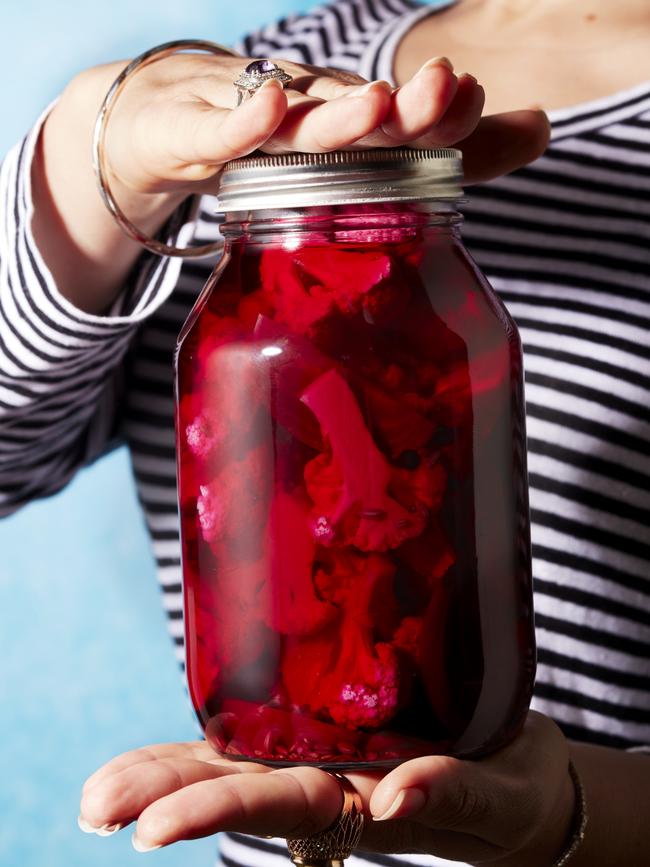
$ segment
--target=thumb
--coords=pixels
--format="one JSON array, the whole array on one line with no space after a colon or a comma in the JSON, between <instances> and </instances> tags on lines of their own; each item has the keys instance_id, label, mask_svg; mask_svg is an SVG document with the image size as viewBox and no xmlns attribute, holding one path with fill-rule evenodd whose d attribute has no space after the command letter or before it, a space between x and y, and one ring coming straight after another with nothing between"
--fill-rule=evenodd
<instances>
[{"instance_id":1,"label":"thumb","mask_svg":"<svg viewBox=\"0 0 650 867\"><path fill-rule=\"evenodd\" d=\"M227 161L245 156L264 144L282 122L287 112L287 97L276 79L270 79L252 96L235 109L225 108L199 100L178 102L169 101L161 106L151 107L147 114L148 122L137 125L139 154L149 173L160 179L180 182L205 180Z\"/></svg>"},{"instance_id":2,"label":"thumb","mask_svg":"<svg viewBox=\"0 0 650 867\"><path fill-rule=\"evenodd\" d=\"M198 107L192 105L195 123L189 126L193 133L191 140L184 136L181 127L176 126L183 140L184 151L188 157L187 162L210 164L218 164L247 155L265 143L284 119L288 106L286 94L277 79L269 79L252 96L235 109L212 108L205 105Z\"/></svg>"},{"instance_id":3,"label":"thumb","mask_svg":"<svg viewBox=\"0 0 650 867\"><path fill-rule=\"evenodd\" d=\"M522 792L517 798L516 788L506 777L488 773L478 764L442 756L432 756L406 762L384 777L374 790L370 799L370 811L375 822L407 818L432 828L450 830L470 834L498 847L511 847L517 828L526 828L528 821L528 812Z\"/></svg>"},{"instance_id":4,"label":"thumb","mask_svg":"<svg viewBox=\"0 0 650 867\"><path fill-rule=\"evenodd\" d=\"M479 183L508 173L535 160L542 155L548 143L551 130L547 115L542 110L518 110L483 117L471 135L454 145L463 151L463 164L466 184Z\"/></svg>"}]
</instances>

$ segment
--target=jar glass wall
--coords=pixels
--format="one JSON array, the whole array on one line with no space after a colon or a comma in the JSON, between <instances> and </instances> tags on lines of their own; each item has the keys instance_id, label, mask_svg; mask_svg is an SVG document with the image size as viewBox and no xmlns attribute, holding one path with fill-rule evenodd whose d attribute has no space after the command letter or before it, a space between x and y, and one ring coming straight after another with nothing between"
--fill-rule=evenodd
<instances>
[{"instance_id":1,"label":"jar glass wall","mask_svg":"<svg viewBox=\"0 0 650 867\"><path fill-rule=\"evenodd\" d=\"M187 672L192 701L210 742L224 755L275 764L390 765L425 753L479 756L506 744L518 732L528 707L535 672L521 350L513 322L461 245L454 208L436 202L344 205L234 215L223 225L227 252L182 332L177 358L179 487L183 553Z\"/></svg>"}]
</instances>

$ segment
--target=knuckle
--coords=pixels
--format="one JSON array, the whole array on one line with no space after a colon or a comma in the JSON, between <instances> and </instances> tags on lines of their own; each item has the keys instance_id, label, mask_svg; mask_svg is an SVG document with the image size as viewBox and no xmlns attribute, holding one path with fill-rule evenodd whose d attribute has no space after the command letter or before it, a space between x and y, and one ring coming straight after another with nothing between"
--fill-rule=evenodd
<instances>
[{"instance_id":1,"label":"knuckle","mask_svg":"<svg viewBox=\"0 0 650 867\"><path fill-rule=\"evenodd\" d=\"M163 759L156 763L158 767L155 770L159 773L161 770L164 775L167 786L171 791L182 789L184 785L183 776L181 770L174 764L173 760Z\"/></svg>"},{"instance_id":2,"label":"knuckle","mask_svg":"<svg viewBox=\"0 0 650 867\"><path fill-rule=\"evenodd\" d=\"M458 820L463 823L470 821L478 821L484 818L489 811L488 806L488 801L483 792L473 787L462 785L460 788L458 801L457 814Z\"/></svg>"},{"instance_id":3,"label":"knuckle","mask_svg":"<svg viewBox=\"0 0 650 867\"><path fill-rule=\"evenodd\" d=\"M488 817L491 810L490 798L484 790L467 784L460 779L451 797L447 798L447 806L442 808L445 824L450 828L465 826L471 823L479 823Z\"/></svg>"},{"instance_id":4,"label":"knuckle","mask_svg":"<svg viewBox=\"0 0 650 867\"><path fill-rule=\"evenodd\" d=\"M301 780L292 774L279 772L278 776L283 777L283 784L293 787L296 800L299 804L300 819L296 823L287 833L287 836L296 837L309 837L326 829L330 823L325 823L311 812L309 808L309 800ZM316 769L305 769L302 773L308 783L309 776L321 773Z\"/></svg>"},{"instance_id":5,"label":"knuckle","mask_svg":"<svg viewBox=\"0 0 650 867\"><path fill-rule=\"evenodd\" d=\"M368 83L369 80L358 74L340 70L327 70L327 74L346 85L362 85Z\"/></svg>"},{"instance_id":6,"label":"knuckle","mask_svg":"<svg viewBox=\"0 0 650 867\"><path fill-rule=\"evenodd\" d=\"M231 782L227 777L224 779L223 788L220 790L223 797L228 803L229 816L234 829L240 828L245 829L248 817L248 809L242 793L237 785L231 784Z\"/></svg>"}]
</instances>

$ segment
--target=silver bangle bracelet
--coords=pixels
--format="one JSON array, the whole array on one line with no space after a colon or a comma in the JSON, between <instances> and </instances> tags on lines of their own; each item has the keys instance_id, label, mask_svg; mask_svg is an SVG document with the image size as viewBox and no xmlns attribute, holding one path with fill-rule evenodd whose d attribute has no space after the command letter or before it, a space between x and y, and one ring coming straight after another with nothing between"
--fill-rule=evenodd
<instances>
[{"instance_id":1,"label":"silver bangle bracelet","mask_svg":"<svg viewBox=\"0 0 650 867\"><path fill-rule=\"evenodd\" d=\"M219 55L240 56L228 48L206 40L178 40L165 43L154 47L134 58L122 71L112 84L101 105L94 129L93 140L93 163L100 194L106 206L122 230L131 238L147 249L159 255L188 258L197 258L209 255L221 249L223 245L219 242L188 248L175 247L150 238L138 229L123 213L111 192L107 177L108 173L105 150L105 138L107 125L116 102L129 78L138 71L150 64L172 55L188 50Z\"/></svg>"},{"instance_id":2,"label":"silver bangle bracelet","mask_svg":"<svg viewBox=\"0 0 650 867\"><path fill-rule=\"evenodd\" d=\"M575 792L575 808L572 826L572 832L568 842L564 850L558 859L553 863L552 867L565 867L576 852L584 840L588 821L588 814L585 790L574 764L570 760L569 765L569 771Z\"/></svg>"}]
</instances>

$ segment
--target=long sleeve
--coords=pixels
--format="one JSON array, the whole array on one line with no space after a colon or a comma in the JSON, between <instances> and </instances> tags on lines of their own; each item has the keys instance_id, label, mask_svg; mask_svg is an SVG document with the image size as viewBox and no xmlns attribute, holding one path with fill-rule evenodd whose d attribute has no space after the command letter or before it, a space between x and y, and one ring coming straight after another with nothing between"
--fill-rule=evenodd
<instances>
[{"instance_id":1,"label":"long sleeve","mask_svg":"<svg viewBox=\"0 0 650 867\"><path fill-rule=\"evenodd\" d=\"M179 276L180 261L142 256L127 286L107 316L95 316L80 311L61 295L35 244L32 233L31 161L45 113L26 138L9 153L0 168L0 515L7 515L29 501L55 492L65 485L76 471L108 446L115 416L120 367L131 340L139 325L169 297ZM192 231L188 223L175 236L175 243L183 243Z\"/></svg>"}]
</instances>

